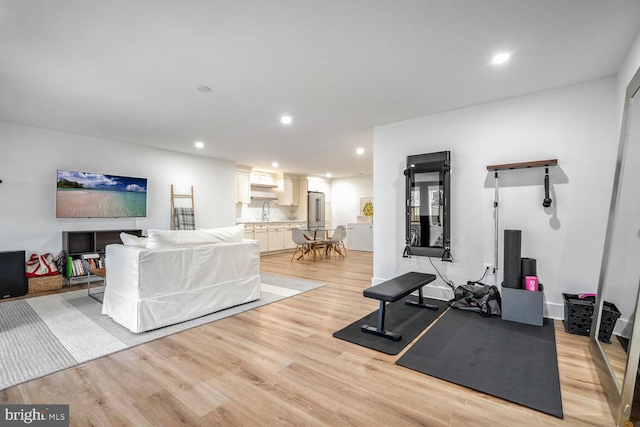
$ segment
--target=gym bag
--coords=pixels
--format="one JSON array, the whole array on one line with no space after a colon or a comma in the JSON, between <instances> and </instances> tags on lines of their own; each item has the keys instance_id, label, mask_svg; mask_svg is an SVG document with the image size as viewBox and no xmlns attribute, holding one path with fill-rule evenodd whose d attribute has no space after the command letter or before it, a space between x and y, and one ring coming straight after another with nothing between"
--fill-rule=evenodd
<instances>
[{"instance_id":1,"label":"gym bag","mask_svg":"<svg viewBox=\"0 0 640 427\"><path fill-rule=\"evenodd\" d=\"M30 257L26 264L26 269L25 269L27 277L36 277L54 275L58 274L58 270L53 257L50 253L47 253L42 255L38 255L34 253Z\"/></svg>"},{"instance_id":2,"label":"gym bag","mask_svg":"<svg viewBox=\"0 0 640 427\"><path fill-rule=\"evenodd\" d=\"M454 291L454 298L447 303L450 307L477 312L481 315L487 317L491 315L501 315L501 299L498 288L493 285L486 285L482 284L478 285L470 284L458 286Z\"/></svg>"}]
</instances>

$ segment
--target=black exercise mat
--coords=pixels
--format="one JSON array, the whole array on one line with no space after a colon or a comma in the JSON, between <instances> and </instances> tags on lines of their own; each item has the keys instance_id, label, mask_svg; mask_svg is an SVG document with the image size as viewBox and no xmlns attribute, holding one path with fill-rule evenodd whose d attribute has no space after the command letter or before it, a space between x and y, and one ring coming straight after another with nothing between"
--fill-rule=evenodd
<instances>
[{"instance_id":1,"label":"black exercise mat","mask_svg":"<svg viewBox=\"0 0 640 427\"><path fill-rule=\"evenodd\" d=\"M553 321L545 318L543 326L536 326L503 320L498 317L483 317L473 312L451 309L434 324L396 363L407 368L485 393L562 418L563 416Z\"/></svg>"},{"instance_id":2,"label":"black exercise mat","mask_svg":"<svg viewBox=\"0 0 640 427\"><path fill-rule=\"evenodd\" d=\"M424 298L424 303L435 305L440 308L436 311L403 304L408 299L417 301L417 296L410 296L404 299L386 305L385 329L402 334L401 340L396 342L376 335L362 332L360 329L363 324L377 326L377 310L333 334L337 338L391 355L396 355L409 343L415 339L419 334L446 310L447 302L428 298Z\"/></svg>"}]
</instances>

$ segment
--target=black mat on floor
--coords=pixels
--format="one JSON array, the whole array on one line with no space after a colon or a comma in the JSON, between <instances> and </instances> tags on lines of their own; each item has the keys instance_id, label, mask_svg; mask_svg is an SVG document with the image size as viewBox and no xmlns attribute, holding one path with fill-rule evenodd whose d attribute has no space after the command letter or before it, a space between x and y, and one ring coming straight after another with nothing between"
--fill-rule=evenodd
<instances>
[{"instance_id":1,"label":"black mat on floor","mask_svg":"<svg viewBox=\"0 0 640 427\"><path fill-rule=\"evenodd\" d=\"M475 313L451 309L434 324L396 363L407 368L510 401L562 418L563 416L553 321L546 318L542 327L502 320L498 317L483 317Z\"/></svg>"},{"instance_id":2,"label":"black mat on floor","mask_svg":"<svg viewBox=\"0 0 640 427\"><path fill-rule=\"evenodd\" d=\"M377 325L377 310L333 334L334 337L391 355L396 355L408 344L419 335L422 331L447 309L447 302L428 298L424 298L425 302L440 307L437 311L405 305L404 301L411 299L417 302L417 297L410 296L386 305L385 329L402 334L401 340L397 342L371 334L360 331L362 324Z\"/></svg>"}]
</instances>

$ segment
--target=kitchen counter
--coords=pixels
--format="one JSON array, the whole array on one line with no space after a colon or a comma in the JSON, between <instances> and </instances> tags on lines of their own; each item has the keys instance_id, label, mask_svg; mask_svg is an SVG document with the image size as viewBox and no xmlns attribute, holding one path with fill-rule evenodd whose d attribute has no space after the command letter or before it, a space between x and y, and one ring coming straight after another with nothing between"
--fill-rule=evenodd
<instances>
[{"instance_id":1,"label":"kitchen counter","mask_svg":"<svg viewBox=\"0 0 640 427\"><path fill-rule=\"evenodd\" d=\"M373 252L373 223L347 223L347 248L360 251L366 251Z\"/></svg>"},{"instance_id":2,"label":"kitchen counter","mask_svg":"<svg viewBox=\"0 0 640 427\"><path fill-rule=\"evenodd\" d=\"M292 250L295 246L292 237L292 228L301 228L306 224L306 220L274 220L264 221L248 219L238 219L237 224L244 224L244 239L258 240L261 253L287 250Z\"/></svg>"}]
</instances>

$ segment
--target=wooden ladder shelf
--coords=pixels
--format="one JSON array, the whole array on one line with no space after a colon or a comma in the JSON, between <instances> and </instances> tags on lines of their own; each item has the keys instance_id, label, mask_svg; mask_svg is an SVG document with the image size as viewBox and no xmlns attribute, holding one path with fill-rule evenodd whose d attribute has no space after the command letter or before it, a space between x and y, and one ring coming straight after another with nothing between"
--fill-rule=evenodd
<instances>
[{"instance_id":1,"label":"wooden ladder shelf","mask_svg":"<svg viewBox=\"0 0 640 427\"><path fill-rule=\"evenodd\" d=\"M186 198L191 200L191 207L193 211L195 206L194 203L194 190L192 185L190 188L190 194L179 194L174 191L174 186L172 183L171 188L171 225L172 229L176 229L177 220L175 210L175 203L176 199Z\"/></svg>"}]
</instances>

